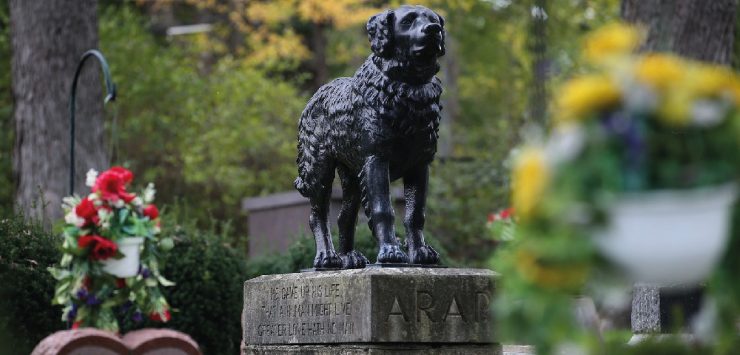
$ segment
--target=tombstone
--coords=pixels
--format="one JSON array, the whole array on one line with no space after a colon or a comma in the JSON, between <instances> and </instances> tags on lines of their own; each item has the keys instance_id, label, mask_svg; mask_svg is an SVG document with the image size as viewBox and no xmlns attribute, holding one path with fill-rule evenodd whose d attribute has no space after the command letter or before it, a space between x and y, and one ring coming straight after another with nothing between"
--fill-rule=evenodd
<instances>
[{"instance_id":1,"label":"tombstone","mask_svg":"<svg viewBox=\"0 0 740 355\"><path fill-rule=\"evenodd\" d=\"M316 271L279 275L266 275L244 282L244 293L242 354L367 354L393 354L400 351L410 354L501 354L501 346L495 342L490 310L497 273L484 269L368 267L364 269L333 271Z\"/></svg>"},{"instance_id":2,"label":"tombstone","mask_svg":"<svg viewBox=\"0 0 740 355\"><path fill-rule=\"evenodd\" d=\"M634 285L631 316L631 325L633 336L629 343L636 343L650 335L669 334L673 332L690 333L690 326L693 319L699 314L700 308L703 303L703 287L699 285L662 287L657 285L639 283Z\"/></svg>"},{"instance_id":3,"label":"tombstone","mask_svg":"<svg viewBox=\"0 0 740 355\"><path fill-rule=\"evenodd\" d=\"M144 329L130 332L121 338L114 333L93 328L83 328L79 329L59 331L43 339L33 350L32 355L202 355L196 342L186 334L168 329Z\"/></svg>"}]
</instances>

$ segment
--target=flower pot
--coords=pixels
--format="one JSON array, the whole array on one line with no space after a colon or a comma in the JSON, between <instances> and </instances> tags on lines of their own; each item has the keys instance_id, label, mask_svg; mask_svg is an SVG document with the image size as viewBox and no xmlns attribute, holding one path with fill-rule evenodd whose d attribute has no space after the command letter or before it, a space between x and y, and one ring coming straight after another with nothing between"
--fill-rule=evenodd
<instances>
[{"instance_id":1,"label":"flower pot","mask_svg":"<svg viewBox=\"0 0 740 355\"><path fill-rule=\"evenodd\" d=\"M120 259L111 258L103 261L103 270L112 275L123 278L131 277L137 275L139 268L140 247L144 241L144 237L132 237L120 239L117 243L119 251L125 256Z\"/></svg>"},{"instance_id":2,"label":"flower pot","mask_svg":"<svg viewBox=\"0 0 740 355\"><path fill-rule=\"evenodd\" d=\"M734 183L716 187L687 190L672 190L649 192L624 196L608 210L610 220L609 227L595 234L595 242L600 252L606 257L626 270L635 281L666 285L686 284L700 282L706 279L723 253L728 240L732 204L736 198L737 187Z\"/></svg>"}]
</instances>

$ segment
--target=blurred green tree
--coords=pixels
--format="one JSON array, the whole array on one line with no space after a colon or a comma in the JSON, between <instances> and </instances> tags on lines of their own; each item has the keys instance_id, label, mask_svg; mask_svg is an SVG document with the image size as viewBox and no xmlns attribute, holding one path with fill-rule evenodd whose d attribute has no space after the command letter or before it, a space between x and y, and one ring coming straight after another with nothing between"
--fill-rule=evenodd
<instances>
[{"instance_id":1,"label":"blurred green tree","mask_svg":"<svg viewBox=\"0 0 740 355\"><path fill-rule=\"evenodd\" d=\"M241 217L239 203L242 197L292 189L296 121L305 100L292 85L275 78L268 78L259 70L227 58L220 61L206 74L199 72L197 51L193 48L170 43L156 38L147 31L144 18L131 6L118 4L104 7L100 19L101 47L109 58L112 74L118 83L120 95L112 110L113 161L122 164L143 175L143 181L155 181L163 203L171 203L178 199L193 206L200 213L194 216L206 227L213 217L224 220Z\"/></svg>"}]
</instances>

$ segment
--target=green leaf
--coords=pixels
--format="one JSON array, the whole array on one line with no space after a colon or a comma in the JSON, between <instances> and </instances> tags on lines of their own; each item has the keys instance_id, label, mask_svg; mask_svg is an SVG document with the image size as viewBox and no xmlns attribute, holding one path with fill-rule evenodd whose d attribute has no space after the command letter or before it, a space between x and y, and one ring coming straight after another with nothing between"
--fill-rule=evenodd
<instances>
[{"instance_id":1,"label":"green leaf","mask_svg":"<svg viewBox=\"0 0 740 355\"><path fill-rule=\"evenodd\" d=\"M173 282L168 280L162 276L158 276L157 279L161 285L167 287L173 286L176 284Z\"/></svg>"}]
</instances>

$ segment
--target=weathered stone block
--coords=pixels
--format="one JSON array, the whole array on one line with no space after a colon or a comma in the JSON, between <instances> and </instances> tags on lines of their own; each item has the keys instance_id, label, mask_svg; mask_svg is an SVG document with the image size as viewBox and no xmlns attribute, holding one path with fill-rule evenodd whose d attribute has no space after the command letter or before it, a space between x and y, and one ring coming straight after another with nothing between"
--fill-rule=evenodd
<instances>
[{"instance_id":1,"label":"weathered stone block","mask_svg":"<svg viewBox=\"0 0 740 355\"><path fill-rule=\"evenodd\" d=\"M245 282L243 316L243 342L248 345L271 344L389 343L459 343L478 344L493 343L491 321L489 311L495 275L492 271L479 269L413 268L367 268L355 270L331 271L262 276Z\"/></svg>"}]
</instances>

